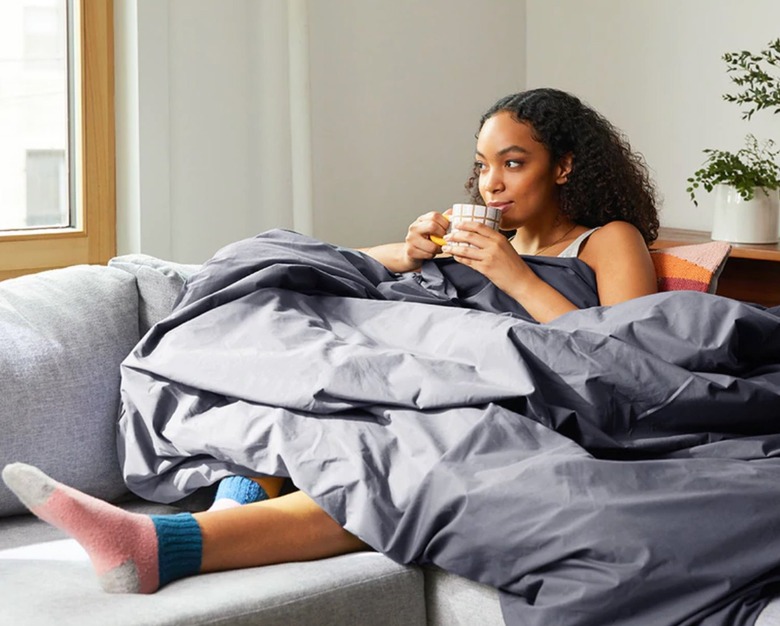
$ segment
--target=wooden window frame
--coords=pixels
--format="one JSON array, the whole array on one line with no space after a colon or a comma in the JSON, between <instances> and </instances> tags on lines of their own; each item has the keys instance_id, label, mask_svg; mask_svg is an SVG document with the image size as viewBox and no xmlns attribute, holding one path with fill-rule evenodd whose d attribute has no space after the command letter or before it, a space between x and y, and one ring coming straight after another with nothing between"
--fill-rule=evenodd
<instances>
[{"instance_id":1,"label":"wooden window frame","mask_svg":"<svg viewBox=\"0 0 780 626\"><path fill-rule=\"evenodd\" d=\"M78 264L104 264L116 254L116 200L114 90L114 49L113 0L76 0L79 6L80 56L81 74L78 118L81 122L78 128L81 158L75 167L80 195L77 211L79 217L75 226L62 229L0 232L0 280L35 272Z\"/></svg>"}]
</instances>

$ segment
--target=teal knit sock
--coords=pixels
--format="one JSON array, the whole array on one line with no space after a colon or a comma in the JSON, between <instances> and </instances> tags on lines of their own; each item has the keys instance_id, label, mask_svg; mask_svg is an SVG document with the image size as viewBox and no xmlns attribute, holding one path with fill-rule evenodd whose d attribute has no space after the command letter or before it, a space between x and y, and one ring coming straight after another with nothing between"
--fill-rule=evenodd
<instances>
[{"instance_id":1,"label":"teal knit sock","mask_svg":"<svg viewBox=\"0 0 780 626\"><path fill-rule=\"evenodd\" d=\"M240 476L231 476L222 480L219 484L215 497L215 501L211 508L212 510L228 508L236 506L268 499L268 496L264 489L256 482L246 477Z\"/></svg>"},{"instance_id":2,"label":"teal knit sock","mask_svg":"<svg viewBox=\"0 0 780 626\"><path fill-rule=\"evenodd\" d=\"M160 587L178 579L199 573L202 557L202 536L200 527L192 514L187 513L168 515L150 515L157 534L159 583Z\"/></svg>"}]
</instances>

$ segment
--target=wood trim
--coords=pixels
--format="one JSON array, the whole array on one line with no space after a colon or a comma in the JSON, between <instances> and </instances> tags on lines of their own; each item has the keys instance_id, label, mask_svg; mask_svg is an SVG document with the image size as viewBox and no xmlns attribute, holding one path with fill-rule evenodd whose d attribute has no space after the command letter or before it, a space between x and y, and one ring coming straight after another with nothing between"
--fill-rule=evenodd
<instances>
[{"instance_id":1,"label":"wood trim","mask_svg":"<svg viewBox=\"0 0 780 626\"><path fill-rule=\"evenodd\" d=\"M39 271L83 263L85 258L89 258L88 239L83 232L72 231L52 234L41 234L36 237L10 238L0 241L0 258L2 262L0 269L0 280Z\"/></svg>"},{"instance_id":2,"label":"wood trim","mask_svg":"<svg viewBox=\"0 0 780 626\"><path fill-rule=\"evenodd\" d=\"M113 0L77 0L80 38L81 86L79 101L81 125L78 130L81 160L75 167L79 177L80 201L77 210L80 216L78 227L37 231L0 232L0 280L29 273L76 264L103 264L116 254L116 198L114 95L114 53Z\"/></svg>"},{"instance_id":3,"label":"wood trim","mask_svg":"<svg viewBox=\"0 0 780 626\"><path fill-rule=\"evenodd\" d=\"M84 74L82 93L82 129L83 163L81 174L85 224L88 243L88 263L105 263L116 254L116 209L115 136L113 0L82 0L82 41L86 43L82 48L82 66Z\"/></svg>"},{"instance_id":4,"label":"wood trim","mask_svg":"<svg viewBox=\"0 0 780 626\"><path fill-rule=\"evenodd\" d=\"M703 243L711 241L709 233L702 231L661 227L658 238L650 247L654 249L689 244ZM780 243L770 244L741 244L731 243L732 247L730 258L739 258L780 262Z\"/></svg>"}]
</instances>

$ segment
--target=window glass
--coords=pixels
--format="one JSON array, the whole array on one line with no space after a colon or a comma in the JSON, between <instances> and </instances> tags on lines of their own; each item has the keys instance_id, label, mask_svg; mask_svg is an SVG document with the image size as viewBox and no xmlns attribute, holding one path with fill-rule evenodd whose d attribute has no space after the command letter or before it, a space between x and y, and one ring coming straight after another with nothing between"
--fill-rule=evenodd
<instances>
[{"instance_id":1,"label":"window glass","mask_svg":"<svg viewBox=\"0 0 780 626\"><path fill-rule=\"evenodd\" d=\"M71 226L69 163L70 159L68 47L69 17L69 0L0 0L0 230L21 230L31 228L59 228Z\"/></svg>"}]
</instances>

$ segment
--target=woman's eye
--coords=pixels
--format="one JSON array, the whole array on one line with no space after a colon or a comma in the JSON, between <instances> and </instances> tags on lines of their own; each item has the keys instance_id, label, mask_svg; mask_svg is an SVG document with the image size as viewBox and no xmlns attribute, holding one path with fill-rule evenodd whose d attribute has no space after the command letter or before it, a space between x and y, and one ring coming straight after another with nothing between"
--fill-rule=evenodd
<instances>
[{"instance_id":1,"label":"woman's eye","mask_svg":"<svg viewBox=\"0 0 780 626\"><path fill-rule=\"evenodd\" d=\"M506 165L511 168L515 168L522 167L523 163L522 161L516 160L510 160L506 162Z\"/></svg>"},{"instance_id":2,"label":"woman's eye","mask_svg":"<svg viewBox=\"0 0 780 626\"><path fill-rule=\"evenodd\" d=\"M478 171L485 169L485 164L481 162L477 161L475 161L474 164L474 169Z\"/></svg>"}]
</instances>

